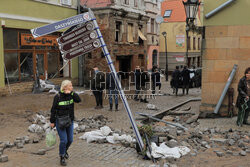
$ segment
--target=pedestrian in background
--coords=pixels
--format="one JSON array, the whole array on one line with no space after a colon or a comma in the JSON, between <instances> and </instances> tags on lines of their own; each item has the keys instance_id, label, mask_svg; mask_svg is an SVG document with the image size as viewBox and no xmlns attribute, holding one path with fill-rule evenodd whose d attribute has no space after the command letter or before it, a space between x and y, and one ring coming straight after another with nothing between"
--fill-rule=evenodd
<instances>
[{"instance_id":1,"label":"pedestrian in background","mask_svg":"<svg viewBox=\"0 0 250 167\"><path fill-rule=\"evenodd\" d=\"M249 121L248 123L247 121L250 110L250 99L249 101L250 93L250 67L248 67L245 71L244 75L240 80L238 86L238 94L237 101L236 105L239 110L238 109L238 114L237 125L240 126L241 126L242 122L244 124L250 125ZM245 111L242 107L244 106L244 103L246 103L247 108Z\"/></svg>"},{"instance_id":2,"label":"pedestrian in background","mask_svg":"<svg viewBox=\"0 0 250 167\"><path fill-rule=\"evenodd\" d=\"M93 77L91 81L91 89L95 97L96 101L96 105L95 109L102 109L103 107L103 91L105 87L105 78L104 73L99 71L98 67L94 67L96 68L93 68Z\"/></svg>"},{"instance_id":3,"label":"pedestrian in background","mask_svg":"<svg viewBox=\"0 0 250 167\"><path fill-rule=\"evenodd\" d=\"M175 70L172 74L172 78L173 90L173 94L176 94L177 97L178 93L178 89L180 81L181 74L179 70L179 65L178 67L177 65Z\"/></svg>"},{"instance_id":4,"label":"pedestrian in background","mask_svg":"<svg viewBox=\"0 0 250 167\"><path fill-rule=\"evenodd\" d=\"M161 84L160 73L158 69L156 68L154 72L153 71L151 76L152 84L152 91L153 89L152 93L155 94L156 88L157 87L159 87L159 95L161 92Z\"/></svg>"},{"instance_id":5,"label":"pedestrian in background","mask_svg":"<svg viewBox=\"0 0 250 167\"><path fill-rule=\"evenodd\" d=\"M136 66L134 76L135 80L134 78L135 84L135 96L134 100L137 101L139 100L139 96L141 89L141 70L139 66Z\"/></svg>"},{"instance_id":6,"label":"pedestrian in background","mask_svg":"<svg viewBox=\"0 0 250 167\"><path fill-rule=\"evenodd\" d=\"M147 96L147 91L149 88L149 81L150 81L148 72L146 71L144 71L144 67L142 67L141 70L141 96L142 96L140 100L140 102L148 103L147 98L146 100Z\"/></svg>"},{"instance_id":7,"label":"pedestrian in background","mask_svg":"<svg viewBox=\"0 0 250 167\"><path fill-rule=\"evenodd\" d=\"M56 126L57 131L60 138L59 153L60 159L60 163L62 166L66 166L66 160L64 160L69 158L68 150L73 141L73 135L74 107L74 103L78 103L82 101L81 100L79 96L74 92L73 91L73 87L71 81L67 80L64 80L61 85L60 91L54 98L53 104L51 109L51 113L50 120L52 129Z\"/></svg>"},{"instance_id":8,"label":"pedestrian in background","mask_svg":"<svg viewBox=\"0 0 250 167\"><path fill-rule=\"evenodd\" d=\"M115 106L115 111L118 111L118 92L117 87L115 83L115 77L114 79L115 75L114 77L115 74L112 72L110 72L107 76L106 83L108 91L108 95L109 99L110 109L108 110L112 111L113 105L113 100L114 98ZM119 79L119 75L117 73L117 75Z\"/></svg>"},{"instance_id":9,"label":"pedestrian in background","mask_svg":"<svg viewBox=\"0 0 250 167\"><path fill-rule=\"evenodd\" d=\"M183 91L183 96L185 93L185 88L186 90L186 91L187 96L189 91L190 77L190 72L187 68L187 66L184 66L184 68L182 72L181 71L182 81L183 87L182 85Z\"/></svg>"}]
</instances>

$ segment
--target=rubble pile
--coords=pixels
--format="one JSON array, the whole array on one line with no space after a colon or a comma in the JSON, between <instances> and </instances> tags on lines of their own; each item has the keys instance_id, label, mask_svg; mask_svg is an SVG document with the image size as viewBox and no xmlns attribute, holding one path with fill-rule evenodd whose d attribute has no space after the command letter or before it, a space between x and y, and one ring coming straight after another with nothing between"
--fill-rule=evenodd
<instances>
[{"instance_id":1,"label":"rubble pile","mask_svg":"<svg viewBox=\"0 0 250 167\"><path fill-rule=\"evenodd\" d=\"M104 126L108 123L108 118L103 116L104 115L95 115L97 116L93 116L88 118L83 118L80 120L76 119L75 122L76 125L79 125L73 129L75 129L75 133L81 133L87 131L89 131L93 129L98 129Z\"/></svg>"},{"instance_id":2,"label":"rubble pile","mask_svg":"<svg viewBox=\"0 0 250 167\"><path fill-rule=\"evenodd\" d=\"M185 146L191 149L191 155L195 157L198 153L206 151L208 149L212 149L217 156L221 157L226 155L230 156L246 156L250 151L250 132L236 131L231 130L233 129L225 130L221 130L217 128L205 129L201 130L198 128L192 128L187 131L184 131L180 129L167 126L153 126L154 133L159 136L159 143L166 143L167 146L171 148L179 146Z\"/></svg>"}]
</instances>

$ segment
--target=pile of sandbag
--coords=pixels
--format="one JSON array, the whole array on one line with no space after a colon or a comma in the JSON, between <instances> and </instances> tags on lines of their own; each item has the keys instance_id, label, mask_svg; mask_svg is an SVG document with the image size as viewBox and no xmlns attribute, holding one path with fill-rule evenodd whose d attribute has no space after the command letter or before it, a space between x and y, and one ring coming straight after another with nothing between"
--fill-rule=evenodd
<instances>
[{"instance_id":1,"label":"pile of sandbag","mask_svg":"<svg viewBox=\"0 0 250 167\"><path fill-rule=\"evenodd\" d=\"M105 127L101 127L100 130L97 130L84 133L84 135L79 138L85 140L89 143L92 142L100 142L104 143L106 142L114 144L119 143L125 143L123 142L130 143L135 143L136 140L129 135L124 134L122 135L116 134L118 133L113 133L111 129L107 126L103 126Z\"/></svg>"}]
</instances>

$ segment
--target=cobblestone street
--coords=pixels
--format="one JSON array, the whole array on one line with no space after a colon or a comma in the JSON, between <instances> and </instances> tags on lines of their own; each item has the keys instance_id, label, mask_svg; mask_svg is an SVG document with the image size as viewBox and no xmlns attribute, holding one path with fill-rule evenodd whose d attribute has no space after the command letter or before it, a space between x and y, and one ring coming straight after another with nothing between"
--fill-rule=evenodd
<instances>
[{"instance_id":1,"label":"cobblestone street","mask_svg":"<svg viewBox=\"0 0 250 167\"><path fill-rule=\"evenodd\" d=\"M71 147L69 152L71 156L68 162L68 166L72 166L79 167L77 166L91 167L95 166L102 167L113 166L118 167L133 166L138 167L149 166L153 164L151 160L142 160L143 156L139 156L134 148L127 148L120 145L88 143L85 141L78 138L84 133L81 133L74 136L74 141ZM44 141L38 144L31 144L27 145L22 149L18 149L14 148L10 150L6 149L5 154L9 155L9 162L1 164L4 167L11 167L15 166L26 167L31 167L36 166L43 167L59 165L58 147L59 141L53 150L47 151L45 155L42 156L31 154L32 150L37 150L41 148L46 148ZM135 100L129 100L129 104L135 119L139 116L135 112L140 112L153 114L167 108L191 98L200 96L200 89L195 88L190 90L190 95L186 96L179 96L171 95L172 90L167 82L163 82L162 90L162 94L168 94L164 96L156 96L156 99L148 99L150 104L156 105L158 109L157 111L153 110L147 110L146 107L147 104L134 101ZM121 102L119 102L119 112L112 112L108 111L108 105L104 106L104 109L100 110L95 110L94 106L90 108L84 109L78 109L76 112L76 118L80 119L84 117L86 118L100 114L101 114L108 118L111 122L107 124L109 126L114 129L121 130L128 132L133 133L130 127L130 122ZM194 110L198 110L198 106L193 106ZM20 156L23 157L20 163L17 161L20 161ZM87 91L86 94L91 93ZM83 99L84 104L85 99Z\"/></svg>"},{"instance_id":2,"label":"cobblestone street","mask_svg":"<svg viewBox=\"0 0 250 167\"><path fill-rule=\"evenodd\" d=\"M70 157L68 161L68 166L76 167L80 166L89 167L135 167L148 167L154 165L151 160L143 160L142 156L138 155L135 148L125 147L120 144L108 144L88 143L84 140L78 138L85 133L79 133L74 135L74 141L69 151ZM59 139L57 135L57 143L55 147L47 151L45 155L36 155L33 153L40 149L46 149L46 145L44 140L36 144L28 144L23 147L25 148L18 149L15 147L11 149L8 148L4 150L4 154L8 155L9 161L5 163L1 163L1 167L37 167L60 166L59 162L58 149ZM148 99L149 104L154 104L159 110L150 110L146 109L147 104L138 102L133 100L128 101L135 119L139 117L135 112L140 112L152 114L162 111L177 104L185 101L191 98L200 97L201 90L198 88L191 89L189 95L181 96L183 95L176 96L171 94L172 90L167 82L163 82L162 94L166 94L163 96L156 96L156 99ZM108 119L107 125L113 129L122 131L126 134L133 134L127 114L122 106L124 105L119 102L119 112L109 111L108 112L109 106L105 105L103 109L99 110L94 110L94 105L89 108L81 108L81 104L77 106L77 110L75 111L76 119L79 119L91 117L101 114ZM249 126L239 127L235 126L235 117L232 119L228 118L218 119L202 119L198 120L200 129L217 127L223 129L235 129L249 131ZM184 166L188 167L195 166L201 163L205 166L211 166L212 161L203 160L208 154L203 153L198 156L194 157L187 155L179 160L178 166ZM191 102L180 107L183 108L191 107L192 112L199 112L199 106L200 102ZM18 135L26 135L29 133L23 129L28 129L24 127L19 130ZM217 160L226 164L229 157L225 157ZM83 103L87 103L93 96L88 95L90 98L83 99ZM248 162L244 160L247 156L245 157L239 157L237 161ZM213 151L208 151L209 155L214 155ZM12 134L12 140L16 137L13 131ZM179 90L179 94L181 94L183 90ZM89 94L91 92L86 91L85 94ZM162 162L158 161L156 165L158 165ZM242 164L243 167L247 167L247 165ZM189 160L194 158L194 162ZM237 163L236 158L233 162ZM107 100L105 100L105 104L107 104ZM23 125L27 126L27 122ZM78 88L77 88L77 90L83 90ZM217 158L215 154L214 158Z\"/></svg>"}]
</instances>

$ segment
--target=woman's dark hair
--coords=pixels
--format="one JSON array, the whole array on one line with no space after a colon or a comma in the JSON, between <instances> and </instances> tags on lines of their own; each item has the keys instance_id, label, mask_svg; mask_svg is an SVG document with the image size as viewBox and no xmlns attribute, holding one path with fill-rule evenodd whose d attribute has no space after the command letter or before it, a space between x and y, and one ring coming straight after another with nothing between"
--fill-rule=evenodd
<instances>
[{"instance_id":1,"label":"woman's dark hair","mask_svg":"<svg viewBox=\"0 0 250 167\"><path fill-rule=\"evenodd\" d=\"M248 67L248 69L247 67L244 74L246 75L250 70L250 67Z\"/></svg>"}]
</instances>

